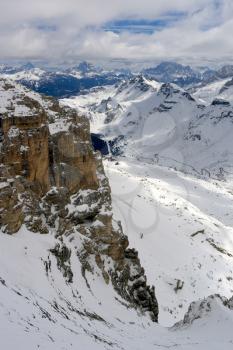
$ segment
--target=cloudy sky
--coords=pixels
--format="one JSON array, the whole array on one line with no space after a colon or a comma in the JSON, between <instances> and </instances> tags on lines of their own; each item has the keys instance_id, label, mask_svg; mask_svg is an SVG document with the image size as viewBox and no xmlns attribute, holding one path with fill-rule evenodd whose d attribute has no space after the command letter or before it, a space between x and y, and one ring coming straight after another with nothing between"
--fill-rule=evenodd
<instances>
[{"instance_id":1,"label":"cloudy sky","mask_svg":"<svg viewBox=\"0 0 233 350\"><path fill-rule=\"evenodd\" d=\"M233 43L232 39L233 27L233 0L0 0L0 59L35 59L66 60L79 58L92 59L126 58L131 59L161 59L168 58L181 59L186 58L199 61L203 59L223 59L233 57Z\"/></svg>"}]
</instances>

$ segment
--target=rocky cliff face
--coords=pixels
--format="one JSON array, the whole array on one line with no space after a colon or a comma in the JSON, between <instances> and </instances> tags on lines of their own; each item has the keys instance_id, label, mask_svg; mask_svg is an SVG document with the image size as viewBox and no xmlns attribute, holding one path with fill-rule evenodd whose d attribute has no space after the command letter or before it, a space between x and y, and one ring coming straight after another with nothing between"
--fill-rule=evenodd
<instances>
[{"instance_id":1,"label":"rocky cliff face","mask_svg":"<svg viewBox=\"0 0 233 350\"><path fill-rule=\"evenodd\" d=\"M54 234L59 241L51 251L57 258L58 266L68 283L72 283L72 266L70 262L71 254L75 254L82 264L82 274L84 278L87 271L94 273L99 270L107 284L111 283L115 289L130 305L150 314L152 320L157 321L158 313L158 306L153 287L148 287L144 270L141 266L136 250L128 249L128 239L123 233L119 222L115 222L112 217L110 188L104 171L100 154L94 153L91 143L88 121L69 108L62 107L54 100L43 97L7 80L0 80L0 145L1 149L0 160L0 226L3 232L10 234L17 233L23 224L32 232L44 234ZM71 252L64 243L64 237L68 237L70 242L74 242L74 248Z\"/></svg>"}]
</instances>

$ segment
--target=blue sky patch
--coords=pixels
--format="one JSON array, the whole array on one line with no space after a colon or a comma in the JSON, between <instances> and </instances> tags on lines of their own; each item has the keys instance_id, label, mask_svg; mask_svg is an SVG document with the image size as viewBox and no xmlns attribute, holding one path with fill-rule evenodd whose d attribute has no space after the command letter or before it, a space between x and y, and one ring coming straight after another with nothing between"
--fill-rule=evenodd
<instances>
[{"instance_id":1,"label":"blue sky patch","mask_svg":"<svg viewBox=\"0 0 233 350\"><path fill-rule=\"evenodd\" d=\"M116 33L127 32L138 34L142 33L143 34L151 34L155 32L155 31L159 31L174 24L175 23L183 19L187 16L187 12L169 12L165 16L153 20L139 19L127 19L114 21L106 23L102 28L106 31L111 31Z\"/></svg>"}]
</instances>

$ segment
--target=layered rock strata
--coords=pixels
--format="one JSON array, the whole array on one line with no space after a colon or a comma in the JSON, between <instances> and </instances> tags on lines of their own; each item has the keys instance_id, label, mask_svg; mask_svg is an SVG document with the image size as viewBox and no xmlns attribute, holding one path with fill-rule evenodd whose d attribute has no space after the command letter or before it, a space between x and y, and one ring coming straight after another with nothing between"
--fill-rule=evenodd
<instances>
[{"instance_id":1,"label":"layered rock strata","mask_svg":"<svg viewBox=\"0 0 233 350\"><path fill-rule=\"evenodd\" d=\"M72 267L70 263L70 258L73 253L81 260L84 279L87 271L94 273L99 270L107 284L111 283L115 289L130 305L150 314L153 321L157 321L158 315L158 306L153 287L148 287L144 270L141 265L136 251L128 248L128 239L123 233L120 223L115 221L112 216L110 187L104 171L100 154L94 153L91 142L88 121L73 110L59 105L55 100L43 97L7 80L0 80L0 197L0 225L3 232L11 234L18 232L22 225L26 225L28 230L42 234L53 233L59 241L51 252L57 259L58 265L69 283L72 283ZM63 241L63 237L68 237L69 241L80 242L69 252Z\"/></svg>"}]
</instances>

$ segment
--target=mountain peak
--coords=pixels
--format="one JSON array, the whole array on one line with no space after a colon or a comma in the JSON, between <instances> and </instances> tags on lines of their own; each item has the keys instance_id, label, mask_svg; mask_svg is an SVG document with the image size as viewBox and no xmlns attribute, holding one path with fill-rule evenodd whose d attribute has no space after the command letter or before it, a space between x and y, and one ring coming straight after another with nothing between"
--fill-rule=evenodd
<instances>
[{"instance_id":1,"label":"mountain peak","mask_svg":"<svg viewBox=\"0 0 233 350\"><path fill-rule=\"evenodd\" d=\"M77 67L78 69L84 73L86 73L90 71L96 70L95 66L92 64L86 61L82 61Z\"/></svg>"},{"instance_id":2,"label":"mountain peak","mask_svg":"<svg viewBox=\"0 0 233 350\"><path fill-rule=\"evenodd\" d=\"M24 64L18 69L21 70L30 70L35 68L35 66L30 62L28 62Z\"/></svg>"},{"instance_id":3,"label":"mountain peak","mask_svg":"<svg viewBox=\"0 0 233 350\"><path fill-rule=\"evenodd\" d=\"M199 82L200 78L200 74L194 70L189 66L185 66L181 64L175 62L169 61L163 61L165 62L161 62L158 66L148 68L143 70L143 73L147 76L151 77L161 82L168 83L175 83L181 86L187 85L192 83L195 82Z\"/></svg>"}]
</instances>

